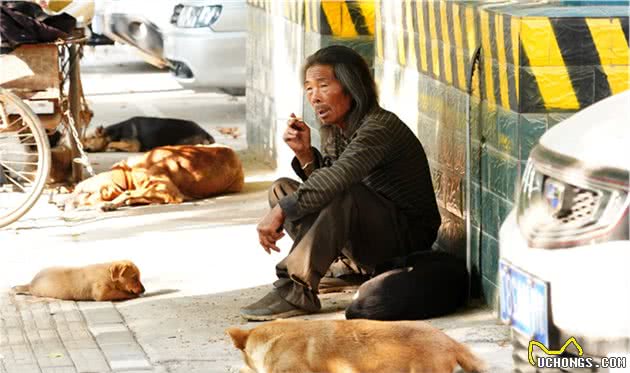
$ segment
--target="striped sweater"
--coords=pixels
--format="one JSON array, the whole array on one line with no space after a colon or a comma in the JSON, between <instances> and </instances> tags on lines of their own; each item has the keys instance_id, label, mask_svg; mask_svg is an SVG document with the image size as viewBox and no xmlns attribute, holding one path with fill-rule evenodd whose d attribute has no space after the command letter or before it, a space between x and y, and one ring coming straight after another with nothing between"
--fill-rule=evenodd
<instances>
[{"instance_id":1,"label":"striped sweater","mask_svg":"<svg viewBox=\"0 0 630 373\"><path fill-rule=\"evenodd\" d=\"M409 221L437 231L441 223L427 158L421 143L409 128L394 114L377 106L368 113L362 121L341 131L335 126L322 126L322 136L324 143L324 156L314 147L316 169L308 176L303 172L297 159L293 159L292 166L298 176L304 181L296 192L278 201L287 219L293 221L320 210L334 198L349 189L351 185L361 182L391 201L405 214ZM326 131L333 132L328 137L324 136Z\"/></svg>"}]
</instances>

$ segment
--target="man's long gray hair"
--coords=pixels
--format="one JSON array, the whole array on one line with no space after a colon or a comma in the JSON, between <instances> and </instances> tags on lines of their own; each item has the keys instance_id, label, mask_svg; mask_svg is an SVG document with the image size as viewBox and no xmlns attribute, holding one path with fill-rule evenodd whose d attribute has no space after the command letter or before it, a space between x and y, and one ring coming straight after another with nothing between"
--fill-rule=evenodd
<instances>
[{"instance_id":1,"label":"man's long gray hair","mask_svg":"<svg viewBox=\"0 0 630 373\"><path fill-rule=\"evenodd\" d=\"M364 58L352 49L341 45L333 45L321 49L307 58L302 68L301 73L302 82L305 80L306 71L311 67L315 65L329 65L333 67L335 78L340 82L344 89L344 92L352 97L352 104L349 112L346 118L348 126L352 126L362 119L378 101L378 96L375 83L371 74L370 69Z\"/></svg>"}]
</instances>

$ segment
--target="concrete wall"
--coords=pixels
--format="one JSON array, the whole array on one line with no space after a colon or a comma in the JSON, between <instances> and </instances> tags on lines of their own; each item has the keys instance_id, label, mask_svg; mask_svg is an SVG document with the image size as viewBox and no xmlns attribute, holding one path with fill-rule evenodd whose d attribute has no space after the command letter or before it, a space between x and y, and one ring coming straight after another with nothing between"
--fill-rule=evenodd
<instances>
[{"instance_id":1,"label":"concrete wall","mask_svg":"<svg viewBox=\"0 0 630 373\"><path fill-rule=\"evenodd\" d=\"M472 246L473 290L491 304L497 303L499 245L497 240L500 224L512 208L528 155L542 133L576 111L612 94L628 89L628 14L624 6L605 5L594 7L579 2L538 4L504 3L460 0L394 1L250 1L250 32L248 46L248 136L249 146L270 163L287 172L290 156L280 137L285 119L297 106L309 123L315 123L313 114L304 102L299 75L299 64L310 54L325 45L341 43L355 47L372 63L379 88L381 105L401 117L420 139L429 157L434 185L443 221L436 245L464 257L466 234L470 235ZM468 156L471 162L470 213L465 210L465 161ZM467 98L471 101L471 123L466 120ZM466 155L467 132L470 127L471 153ZM470 62L477 48L481 48L478 64ZM466 215L471 218L471 231L466 233ZM472 84L466 79L472 70Z\"/></svg>"}]
</instances>

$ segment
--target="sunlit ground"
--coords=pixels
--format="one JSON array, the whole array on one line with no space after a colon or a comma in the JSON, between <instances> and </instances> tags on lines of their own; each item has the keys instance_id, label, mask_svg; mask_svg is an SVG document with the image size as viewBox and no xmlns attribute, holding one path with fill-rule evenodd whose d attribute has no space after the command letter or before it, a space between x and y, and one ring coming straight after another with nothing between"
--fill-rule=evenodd
<instances>
[{"instance_id":1,"label":"sunlit ground","mask_svg":"<svg viewBox=\"0 0 630 373\"><path fill-rule=\"evenodd\" d=\"M214 92L198 93L182 89L169 74L146 65L124 48L86 51L83 79L86 95L95 114L91 126L112 124L135 115L168 116L197 121L220 142L234 147L243 157L246 173L246 186L242 193L177 205L134 207L106 213L92 208L63 213L47 202L49 195L43 195L36 206L21 220L0 231L0 289L28 282L37 271L47 266L74 266L129 258L139 266L147 293L141 298L114 304L116 308L154 366L166 367L170 372L184 373L207 372L235 372L242 364L241 356L228 340L223 330L230 326L246 324L237 311L264 295L275 278L275 264L287 254L292 242L287 236L278 243L283 252L269 255L258 244L256 224L267 210L267 189L274 179L281 175L260 164L248 154L245 127L245 100ZM481 310L432 321L457 339L473 341L475 350L487 358L494 358L491 371L504 372L512 366L506 339L506 328L498 325L491 313ZM350 302L351 294L335 294L323 297L324 312L309 318L343 318L343 310ZM129 154L115 153L90 154L96 170L103 170ZM223 135L217 129L224 127L240 127L242 136L235 138ZM89 307L110 307L108 303L91 303ZM39 302L27 296L20 301Z\"/></svg>"}]
</instances>

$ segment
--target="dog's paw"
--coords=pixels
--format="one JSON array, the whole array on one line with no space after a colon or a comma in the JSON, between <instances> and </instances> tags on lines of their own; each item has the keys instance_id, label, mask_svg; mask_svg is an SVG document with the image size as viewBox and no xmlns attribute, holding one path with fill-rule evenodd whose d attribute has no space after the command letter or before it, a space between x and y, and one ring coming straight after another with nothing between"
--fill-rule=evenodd
<instances>
[{"instance_id":1,"label":"dog's paw","mask_svg":"<svg viewBox=\"0 0 630 373\"><path fill-rule=\"evenodd\" d=\"M111 203L103 203L100 207L101 210L106 212L109 211L114 211L118 209L118 208L115 204Z\"/></svg>"}]
</instances>

